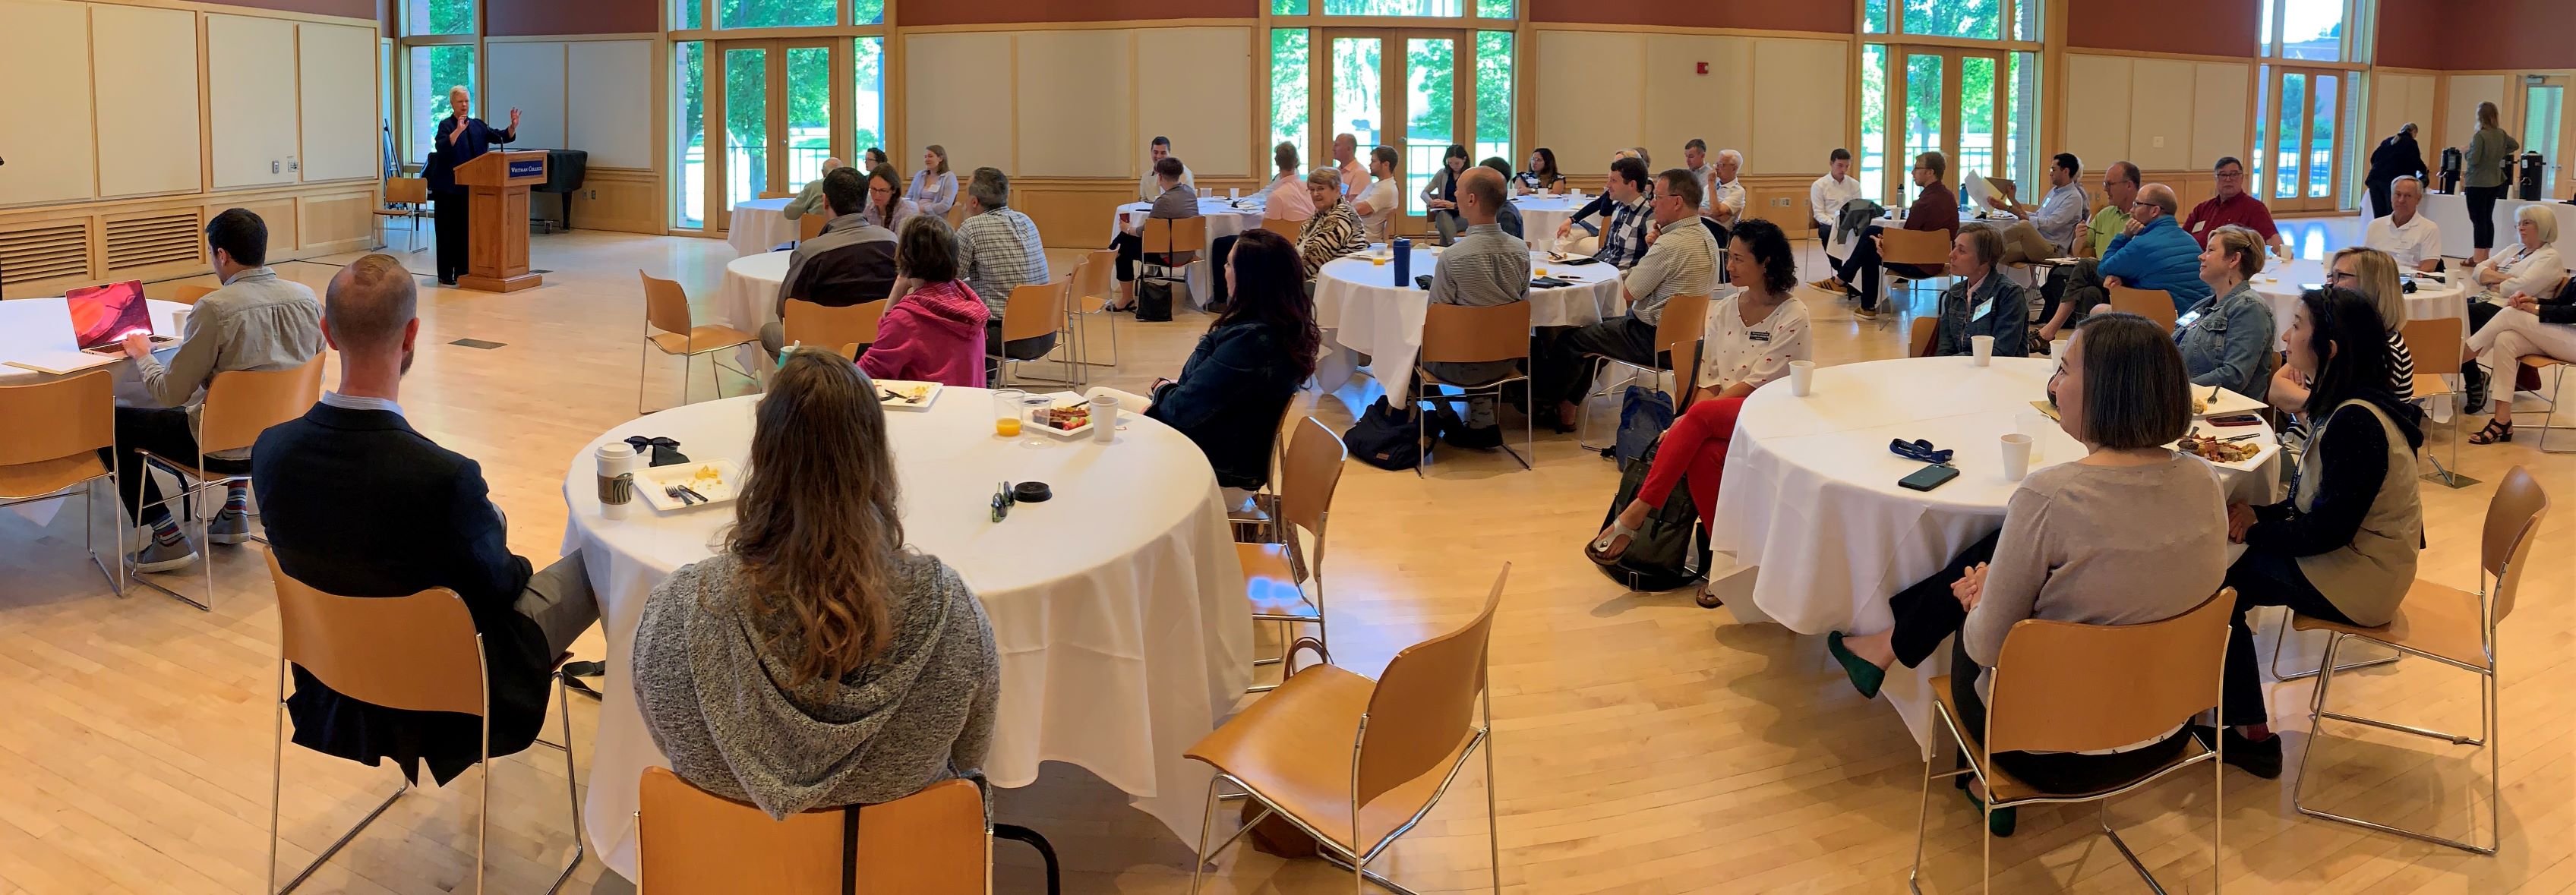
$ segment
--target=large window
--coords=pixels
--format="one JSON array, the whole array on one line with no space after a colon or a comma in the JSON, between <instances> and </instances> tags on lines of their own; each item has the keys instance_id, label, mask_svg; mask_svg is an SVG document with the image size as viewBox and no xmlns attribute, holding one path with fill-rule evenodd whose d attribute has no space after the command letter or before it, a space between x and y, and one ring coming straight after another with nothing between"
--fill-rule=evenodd
<instances>
[{"instance_id":1,"label":"large window","mask_svg":"<svg viewBox=\"0 0 2576 895\"><path fill-rule=\"evenodd\" d=\"M1883 36L1861 46L1861 140L1855 161L1866 192L1885 202L1903 202L1913 195L1912 158L1935 150L1948 156L1947 184L1956 190L1968 174L2008 178L2026 186L2041 179L2038 161L2056 150L2038 146L2039 56L2044 0L1863 0L1861 31Z\"/></svg>"},{"instance_id":2,"label":"large window","mask_svg":"<svg viewBox=\"0 0 2576 895\"><path fill-rule=\"evenodd\" d=\"M1903 12L1904 34L1993 40L2001 38L2000 27L2001 0L1905 0ZM2037 0L2025 0L2026 5Z\"/></svg>"},{"instance_id":3,"label":"large window","mask_svg":"<svg viewBox=\"0 0 2576 895\"><path fill-rule=\"evenodd\" d=\"M1483 31L1477 33L1475 66L1476 78L1476 101L1473 158L1502 157L1517 167L1526 160L1515 157L1512 144L1513 33L1500 31Z\"/></svg>"},{"instance_id":4,"label":"large window","mask_svg":"<svg viewBox=\"0 0 2576 895\"><path fill-rule=\"evenodd\" d=\"M679 182L678 227L705 227L706 215L705 187L707 174L705 153L704 42L685 41L672 44L676 85L672 95L677 98L674 120L678 137Z\"/></svg>"},{"instance_id":5,"label":"large window","mask_svg":"<svg viewBox=\"0 0 2576 895\"><path fill-rule=\"evenodd\" d=\"M888 132L885 14L887 0L666 0L672 10L673 146L679 174L671 185L674 227L726 230L735 206L796 191L824 174L823 160L836 157L856 167L871 147L902 157Z\"/></svg>"},{"instance_id":6,"label":"large window","mask_svg":"<svg viewBox=\"0 0 2576 895\"><path fill-rule=\"evenodd\" d=\"M404 34L410 36L435 35L469 35L475 33L475 16L476 0L409 0L405 4Z\"/></svg>"},{"instance_id":7,"label":"large window","mask_svg":"<svg viewBox=\"0 0 2576 895\"><path fill-rule=\"evenodd\" d=\"M836 0L717 0L717 27L725 29L829 26L837 24L838 9Z\"/></svg>"},{"instance_id":8,"label":"large window","mask_svg":"<svg viewBox=\"0 0 2576 895\"><path fill-rule=\"evenodd\" d=\"M853 110L854 137L848 162L854 166L860 164L865 150L871 148L885 149L884 108L883 36L856 37L854 44L855 82Z\"/></svg>"},{"instance_id":9,"label":"large window","mask_svg":"<svg viewBox=\"0 0 2576 895\"><path fill-rule=\"evenodd\" d=\"M2260 16L2260 34L2263 40L2262 55L2284 59L2322 61L2350 61L2345 40L2346 24L2351 18L2350 0L2262 0Z\"/></svg>"},{"instance_id":10,"label":"large window","mask_svg":"<svg viewBox=\"0 0 2576 895\"><path fill-rule=\"evenodd\" d=\"M2258 67L2255 146L2249 158L2247 189L2267 201L2274 212L2331 211L2343 207L2358 183L2356 167L2371 141L2355 137L2366 53L2364 0L2258 0L2259 55L2270 61Z\"/></svg>"},{"instance_id":11,"label":"large window","mask_svg":"<svg viewBox=\"0 0 2576 895\"><path fill-rule=\"evenodd\" d=\"M1287 143L1297 148L1302 158L1311 145L1310 82L1310 49L1308 29L1283 29L1272 31L1270 144ZM1321 159L1305 158L1311 164Z\"/></svg>"},{"instance_id":12,"label":"large window","mask_svg":"<svg viewBox=\"0 0 2576 895\"><path fill-rule=\"evenodd\" d=\"M1268 146L1283 142L1295 145L1309 166L1332 164L1330 151L1338 134L1352 135L1363 160L1374 147L1385 146L1398 151L1408 209L1438 169L1452 144L1466 149L1470 163L1497 156L1518 167L1524 154L1516 145L1514 96L1517 43L1508 22L1519 13L1520 0L1265 0L1273 12L1268 72L1268 135L1257 168L1268 169ZM1351 22L1349 17L1371 17L1378 21Z\"/></svg>"},{"instance_id":13,"label":"large window","mask_svg":"<svg viewBox=\"0 0 2576 895\"><path fill-rule=\"evenodd\" d=\"M408 85L405 112L408 116L407 164L423 164L434 147L436 125L450 116L449 89L462 85L472 92L478 91L475 75L475 47L471 44L438 44L408 48L405 81ZM475 114L482 115L484 110L477 109Z\"/></svg>"}]
</instances>

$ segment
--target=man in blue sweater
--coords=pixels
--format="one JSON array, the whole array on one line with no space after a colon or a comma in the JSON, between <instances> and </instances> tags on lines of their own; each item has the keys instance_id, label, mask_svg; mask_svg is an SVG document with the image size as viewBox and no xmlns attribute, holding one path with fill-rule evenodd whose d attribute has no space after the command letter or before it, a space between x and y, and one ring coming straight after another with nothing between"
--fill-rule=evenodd
<instances>
[{"instance_id":1,"label":"man in blue sweater","mask_svg":"<svg viewBox=\"0 0 2576 895\"><path fill-rule=\"evenodd\" d=\"M2170 188L2162 184L2149 184L2139 190L2131 210L2131 221L2123 234L2113 239L2097 267L2107 286L2168 291L2179 315L2211 295L2211 288L2199 278L2200 245L2180 227L2175 215L2179 203Z\"/></svg>"}]
</instances>

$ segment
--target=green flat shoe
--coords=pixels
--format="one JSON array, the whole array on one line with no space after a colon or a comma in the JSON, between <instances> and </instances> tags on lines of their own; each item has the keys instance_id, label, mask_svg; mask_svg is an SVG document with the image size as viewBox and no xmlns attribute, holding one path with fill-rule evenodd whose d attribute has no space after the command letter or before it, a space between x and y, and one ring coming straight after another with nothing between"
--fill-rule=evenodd
<instances>
[{"instance_id":1,"label":"green flat shoe","mask_svg":"<svg viewBox=\"0 0 2576 895\"><path fill-rule=\"evenodd\" d=\"M1878 694L1886 676L1885 670L1858 656L1843 645L1843 632L1835 631L1829 633L1827 643L1829 652L1842 666L1855 689L1865 698L1874 699Z\"/></svg>"},{"instance_id":2,"label":"green flat shoe","mask_svg":"<svg viewBox=\"0 0 2576 895\"><path fill-rule=\"evenodd\" d=\"M1987 809L1985 803L1975 795L1963 790L1963 795L1978 812L1986 816L1990 833L1999 838L2006 838L2013 835L2017 827L2017 808Z\"/></svg>"}]
</instances>

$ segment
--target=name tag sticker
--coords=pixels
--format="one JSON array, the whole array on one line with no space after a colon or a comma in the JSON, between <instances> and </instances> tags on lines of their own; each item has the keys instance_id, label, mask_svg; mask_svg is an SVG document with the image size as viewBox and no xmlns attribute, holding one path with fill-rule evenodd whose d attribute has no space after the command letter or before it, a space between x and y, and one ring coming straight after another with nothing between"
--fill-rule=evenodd
<instances>
[{"instance_id":1,"label":"name tag sticker","mask_svg":"<svg viewBox=\"0 0 2576 895\"><path fill-rule=\"evenodd\" d=\"M1771 340L1771 334L1766 331L1748 331L1748 338L1752 341L1766 342Z\"/></svg>"}]
</instances>

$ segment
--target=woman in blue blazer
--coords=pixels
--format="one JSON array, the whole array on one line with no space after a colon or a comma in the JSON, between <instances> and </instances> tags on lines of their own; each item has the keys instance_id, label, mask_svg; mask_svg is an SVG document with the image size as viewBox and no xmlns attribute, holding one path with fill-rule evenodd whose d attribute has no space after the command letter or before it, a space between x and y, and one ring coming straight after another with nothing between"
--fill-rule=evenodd
<instances>
[{"instance_id":1,"label":"woman in blue blazer","mask_svg":"<svg viewBox=\"0 0 2576 895\"><path fill-rule=\"evenodd\" d=\"M509 129L494 129L481 120L470 116L471 95L464 86L455 86L448 92L452 115L436 123L434 148L427 162L424 175L434 202L433 213L438 223L436 234L436 272L438 283L453 287L466 268L470 225L465 193L454 181L454 169L490 150L495 145L513 142L521 111L511 109Z\"/></svg>"}]
</instances>

